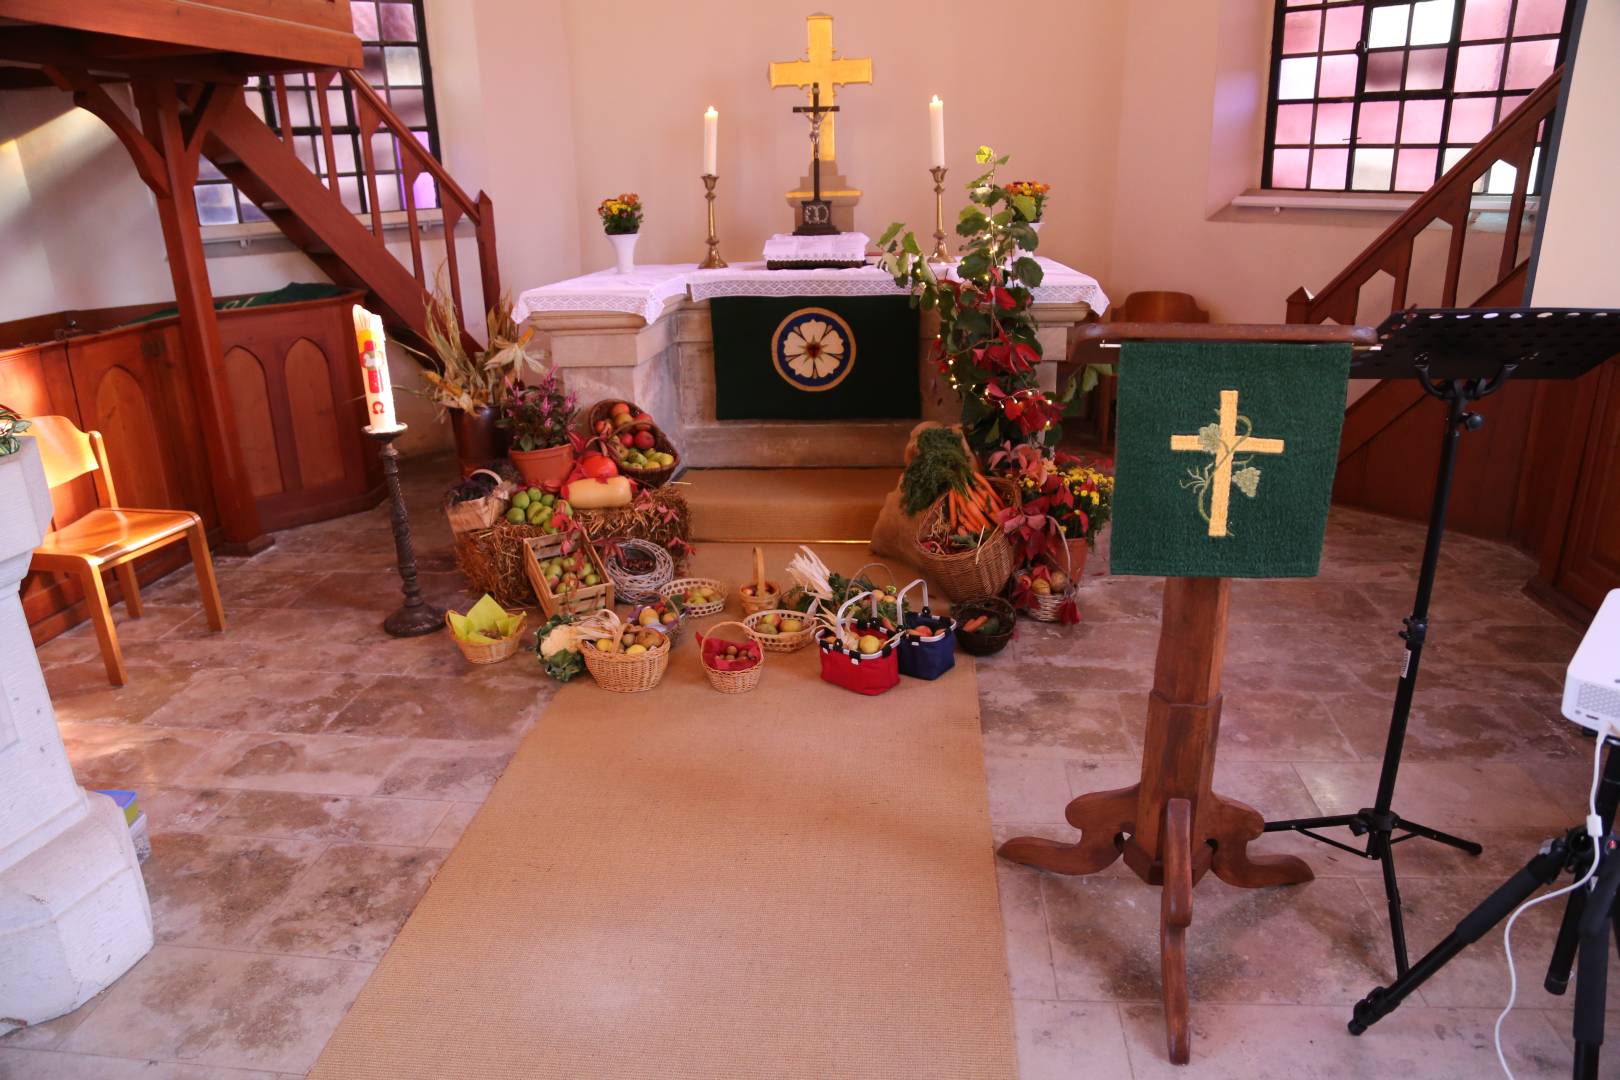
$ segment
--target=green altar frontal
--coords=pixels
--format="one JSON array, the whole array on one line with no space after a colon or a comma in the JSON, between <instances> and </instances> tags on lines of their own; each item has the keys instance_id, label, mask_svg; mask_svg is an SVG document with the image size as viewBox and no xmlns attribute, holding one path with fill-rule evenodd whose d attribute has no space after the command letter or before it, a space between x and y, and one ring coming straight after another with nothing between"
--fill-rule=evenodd
<instances>
[{"instance_id":1,"label":"green altar frontal","mask_svg":"<svg viewBox=\"0 0 1620 1080\"><path fill-rule=\"evenodd\" d=\"M1122 345L1118 387L1118 431L1111 573L1130 575L1271 578L1315 576L1318 571L1343 420L1351 347L1340 345L1171 343L1139 342Z\"/></svg>"}]
</instances>

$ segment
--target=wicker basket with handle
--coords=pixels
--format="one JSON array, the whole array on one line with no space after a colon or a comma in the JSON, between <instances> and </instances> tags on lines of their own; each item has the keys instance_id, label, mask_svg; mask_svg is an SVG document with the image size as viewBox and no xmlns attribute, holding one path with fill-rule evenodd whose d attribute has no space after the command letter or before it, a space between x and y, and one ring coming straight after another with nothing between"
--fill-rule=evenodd
<instances>
[{"instance_id":1,"label":"wicker basket with handle","mask_svg":"<svg viewBox=\"0 0 1620 1080\"><path fill-rule=\"evenodd\" d=\"M647 691L657 686L667 669L673 644L666 640L644 652L633 654L618 650L602 651L592 642L582 642L581 655L593 678L605 690L617 693L633 693ZM624 624L612 610L604 610L588 618L604 620L604 634L616 642Z\"/></svg>"},{"instance_id":2,"label":"wicker basket with handle","mask_svg":"<svg viewBox=\"0 0 1620 1080\"><path fill-rule=\"evenodd\" d=\"M724 611L728 594L724 585L715 579L689 577L676 579L659 588L659 595L666 600L676 597L681 597L681 606L686 616L696 619L718 614ZM684 596L692 587L700 587L713 590L716 596L716 600L706 603L691 604L685 602Z\"/></svg>"},{"instance_id":3,"label":"wicker basket with handle","mask_svg":"<svg viewBox=\"0 0 1620 1080\"><path fill-rule=\"evenodd\" d=\"M976 548L948 554L933 550L928 547L943 530L941 521L944 510L942 501L923 514L919 522L916 544L918 564L952 601L998 594L1012 575L1017 563L1017 554L1011 540L999 527L990 529Z\"/></svg>"},{"instance_id":4,"label":"wicker basket with handle","mask_svg":"<svg viewBox=\"0 0 1620 1080\"><path fill-rule=\"evenodd\" d=\"M803 648L812 642L821 619L816 616L794 610L782 609L766 609L745 616L743 622L751 637L767 651L783 653L791 653ZM801 621L802 627L799 631L770 633L760 625L766 617L773 614L782 619L793 618Z\"/></svg>"},{"instance_id":5,"label":"wicker basket with handle","mask_svg":"<svg viewBox=\"0 0 1620 1080\"><path fill-rule=\"evenodd\" d=\"M711 685L719 692L729 694L745 693L754 689L759 683L764 667L764 645L759 645L760 655L756 663L746 669L722 670L712 666L705 644L721 627L733 626L745 631L744 644L755 641L754 635L744 623L735 621L723 621L708 628L707 632L696 635L699 646L700 663Z\"/></svg>"},{"instance_id":6,"label":"wicker basket with handle","mask_svg":"<svg viewBox=\"0 0 1620 1080\"><path fill-rule=\"evenodd\" d=\"M754 574L750 582L744 583L751 586L751 591L745 592L739 588L739 603L745 616L777 607L780 601L780 590L777 584L766 580L764 572L764 557L762 548L756 545L753 550Z\"/></svg>"},{"instance_id":7,"label":"wicker basket with handle","mask_svg":"<svg viewBox=\"0 0 1620 1080\"><path fill-rule=\"evenodd\" d=\"M475 469L469 476L486 475L496 480L496 485L487 496L455 503L446 502L445 511L453 536L458 537L462 534L490 527L503 520L516 486L489 469Z\"/></svg>"}]
</instances>

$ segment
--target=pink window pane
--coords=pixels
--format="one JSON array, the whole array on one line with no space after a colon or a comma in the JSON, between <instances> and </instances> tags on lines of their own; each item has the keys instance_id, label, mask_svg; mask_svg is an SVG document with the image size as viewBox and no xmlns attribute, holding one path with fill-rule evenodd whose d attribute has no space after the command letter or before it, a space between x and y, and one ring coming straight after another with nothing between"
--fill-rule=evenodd
<instances>
[{"instance_id":1,"label":"pink window pane","mask_svg":"<svg viewBox=\"0 0 1620 1080\"><path fill-rule=\"evenodd\" d=\"M1429 48L1410 51L1407 68L1405 86L1407 90L1428 90L1439 89L1443 84L1447 52L1446 48Z\"/></svg>"},{"instance_id":2,"label":"pink window pane","mask_svg":"<svg viewBox=\"0 0 1620 1080\"><path fill-rule=\"evenodd\" d=\"M1351 103L1326 103L1318 106L1314 142L1319 145L1342 145L1349 143L1353 107ZM1317 186L1315 182L1313 169L1313 186ZM1343 187L1341 179L1337 186Z\"/></svg>"},{"instance_id":3,"label":"pink window pane","mask_svg":"<svg viewBox=\"0 0 1620 1080\"><path fill-rule=\"evenodd\" d=\"M1497 123L1509 117L1529 95L1505 95L1501 100L1501 106ZM1538 139L1545 135L1544 130L1538 129Z\"/></svg>"},{"instance_id":4,"label":"pink window pane","mask_svg":"<svg viewBox=\"0 0 1620 1080\"><path fill-rule=\"evenodd\" d=\"M1453 100L1450 127L1450 139L1457 141L1475 142L1483 138L1495 124L1496 98L1458 98Z\"/></svg>"},{"instance_id":5,"label":"pink window pane","mask_svg":"<svg viewBox=\"0 0 1620 1080\"><path fill-rule=\"evenodd\" d=\"M1399 50L1369 53L1365 90L1371 92L1400 90L1403 52Z\"/></svg>"},{"instance_id":6,"label":"pink window pane","mask_svg":"<svg viewBox=\"0 0 1620 1080\"><path fill-rule=\"evenodd\" d=\"M1272 186L1278 188L1306 188L1309 151L1303 150L1274 150L1272 164Z\"/></svg>"},{"instance_id":7,"label":"pink window pane","mask_svg":"<svg viewBox=\"0 0 1620 1080\"><path fill-rule=\"evenodd\" d=\"M1420 149L1404 148L1398 154L1394 186L1398 191L1423 191L1433 185L1436 179L1435 172L1439 151L1433 148Z\"/></svg>"},{"instance_id":8,"label":"pink window pane","mask_svg":"<svg viewBox=\"0 0 1620 1080\"><path fill-rule=\"evenodd\" d=\"M1314 96L1317 61L1316 57L1296 57L1282 60L1279 66L1278 93L1279 100L1291 100L1308 99Z\"/></svg>"},{"instance_id":9,"label":"pink window pane","mask_svg":"<svg viewBox=\"0 0 1620 1080\"><path fill-rule=\"evenodd\" d=\"M1312 119L1312 106L1308 104L1279 105L1277 109L1275 140L1276 144L1307 144L1311 141Z\"/></svg>"},{"instance_id":10,"label":"pink window pane","mask_svg":"<svg viewBox=\"0 0 1620 1080\"><path fill-rule=\"evenodd\" d=\"M1358 64L1358 57L1354 54L1324 56L1321 61L1321 84L1319 96L1326 97L1348 97L1354 95Z\"/></svg>"},{"instance_id":11,"label":"pink window pane","mask_svg":"<svg viewBox=\"0 0 1620 1080\"><path fill-rule=\"evenodd\" d=\"M1516 37L1540 34L1558 34L1562 28L1565 5L1564 0L1519 0L1514 20L1513 32Z\"/></svg>"},{"instance_id":12,"label":"pink window pane","mask_svg":"<svg viewBox=\"0 0 1620 1080\"><path fill-rule=\"evenodd\" d=\"M1506 37L1511 0L1467 0L1461 34L1462 40L1473 40Z\"/></svg>"},{"instance_id":13,"label":"pink window pane","mask_svg":"<svg viewBox=\"0 0 1620 1080\"><path fill-rule=\"evenodd\" d=\"M438 204L436 183L431 175L424 173L416 177L413 186L413 197L414 205L421 210L437 208Z\"/></svg>"},{"instance_id":14,"label":"pink window pane","mask_svg":"<svg viewBox=\"0 0 1620 1080\"><path fill-rule=\"evenodd\" d=\"M1551 73L1555 63L1558 43L1556 39L1525 42L1517 42L1510 46L1504 89L1532 89L1540 85Z\"/></svg>"},{"instance_id":15,"label":"pink window pane","mask_svg":"<svg viewBox=\"0 0 1620 1080\"><path fill-rule=\"evenodd\" d=\"M1317 11L1287 13L1284 21L1283 54L1314 53L1318 51L1318 44L1321 21L1321 13Z\"/></svg>"},{"instance_id":16,"label":"pink window pane","mask_svg":"<svg viewBox=\"0 0 1620 1080\"><path fill-rule=\"evenodd\" d=\"M1401 135L1402 144L1425 143L1439 143L1445 102L1438 100L1414 100L1405 103Z\"/></svg>"},{"instance_id":17,"label":"pink window pane","mask_svg":"<svg viewBox=\"0 0 1620 1080\"><path fill-rule=\"evenodd\" d=\"M1311 168L1310 187L1316 189L1343 190L1345 186L1345 178L1349 155L1349 149L1318 149L1314 155Z\"/></svg>"},{"instance_id":18,"label":"pink window pane","mask_svg":"<svg viewBox=\"0 0 1620 1080\"><path fill-rule=\"evenodd\" d=\"M1354 168L1350 187L1356 190L1389 191L1393 162L1394 151L1387 149L1358 149L1354 156Z\"/></svg>"},{"instance_id":19,"label":"pink window pane","mask_svg":"<svg viewBox=\"0 0 1620 1080\"><path fill-rule=\"evenodd\" d=\"M1504 48L1500 45L1462 46L1457 51L1457 66L1453 88L1455 92L1490 91L1498 89Z\"/></svg>"},{"instance_id":20,"label":"pink window pane","mask_svg":"<svg viewBox=\"0 0 1620 1080\"><path fill-rule=\"evenodd\" d=\"M1324 51L1348 50L1353 49L1360 39L1363 16L1363 7L1358 4L1345 7L1329 9L1326 15L1326 19L1322 47Z\"/></svg>"},{"instance_id":21,"label":"pink window pane","mask_svg":"<svg viewBox=\"0 0 1620 1080\"><path fill-rule=\"evenodd\" d=\"M1357 124L1357 138L1360 143L1393 143L1395 139L1396 125L1400 106L1395 102L1368 102L1361 106Z\"/></svg>"},{"instance_id":22,"label":"pink window pane","mask_svg":"<svg viewBox=\"0 0 1620 1080\"><path fill-rule=\"evenodd\" d=\"M374 42L378 40L378 16L376 4L367 0L352 0L350 7L353 32L364 41Z\"/></svg>"},{"instance_id":23,"label":"pink window pane","mask_svg":"<svg viewBox=\"0 0 1620 1080\"><path fill-rule=\"evenodd\" d=\"M380 7L380 18L382 35L389 41L416 41L418 36L415 14L410 4L404 3L382 3Z\"/></svg>"}]
</instances>

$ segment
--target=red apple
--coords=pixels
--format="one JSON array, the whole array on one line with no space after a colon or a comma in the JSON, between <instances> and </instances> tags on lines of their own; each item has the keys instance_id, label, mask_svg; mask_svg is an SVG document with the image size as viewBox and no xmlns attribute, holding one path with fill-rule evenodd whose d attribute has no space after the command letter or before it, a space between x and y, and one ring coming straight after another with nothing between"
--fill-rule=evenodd
<instances>
[{"instance_id":1,"label":"red apple","mask_svg":"<svg viewBox=\"0 0 1620 1080\"><path fill-rule=\"evenodd\" d=\"M635 434L633 440L634 445L637 449L646 450L652 450L656 444L656 439L650 431L643 430Z\"/></svg>"},{"instance_id":2,"label":"red apple","mask_svg":"<svg viewBox=\"0 0 1620 1080\"><path fill-rule=\"evenodd\" d=\"M633 434L626 432L618 437L621 444L627 448L636 446L636 438Z\"/></svg>"},{"instance_id":3,"label":"red apple","mask_svg":"<svg viewBox=\"0 0 1620 1080\"><path fill-rule=\"evenodd\" d=\"M629 414L631 410L630 406L624 402L616 402L610 408L610 415L616 417L625 414Z\"/></svg>"}]
</instances>

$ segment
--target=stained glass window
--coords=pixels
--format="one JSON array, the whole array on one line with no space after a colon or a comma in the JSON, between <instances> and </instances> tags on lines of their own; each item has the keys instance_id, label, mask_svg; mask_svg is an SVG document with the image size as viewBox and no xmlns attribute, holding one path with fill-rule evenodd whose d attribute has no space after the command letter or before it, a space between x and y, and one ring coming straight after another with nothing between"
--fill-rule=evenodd
<instances>
[{"instance_id":1,"label":"stained glass window","mask_svg":"<svg viewBox=\"0 0 1620 1080\"><path fill-rule=\"evenodd\" d=\"M1263 182L1265 188L1368 192L1422 192L1541 84L1563 60L1570 16L1566 0L1276 0ZM1483 194L1511 194L1515 171L1504 165L1493 169L1477 188ZM1532 167L1539 171L1539 152Z\"/></svg>"},{"instance_id":2,"label":"stained glass window","mask_svg":"<svg viewBox=\"0 0 1620 1080\"><path fill-rule=\"evenodd\" d=\"M364 78L435 157L439 149L421 0L350 0L353 27L362 44ZM369 195L364 180L364 159L352 96L339 79L333 81L326 93L333 138L333 161L326 162L314 76L303 72L285 75L287 113L295 154L325 183L335 172L340 197L355 214L370 212ZM265 215L206 159L202 159L195 195L202 226L266 221ZM384 129L372 138L380 210L403 210L403 182L395 138ZM248 104L280 134L281 130L277 98L271 77L257 75L247 83ZM438 192L430 176L418 176L413 194L418 210L438 207Z\"/></svg>"}]
</instances>

